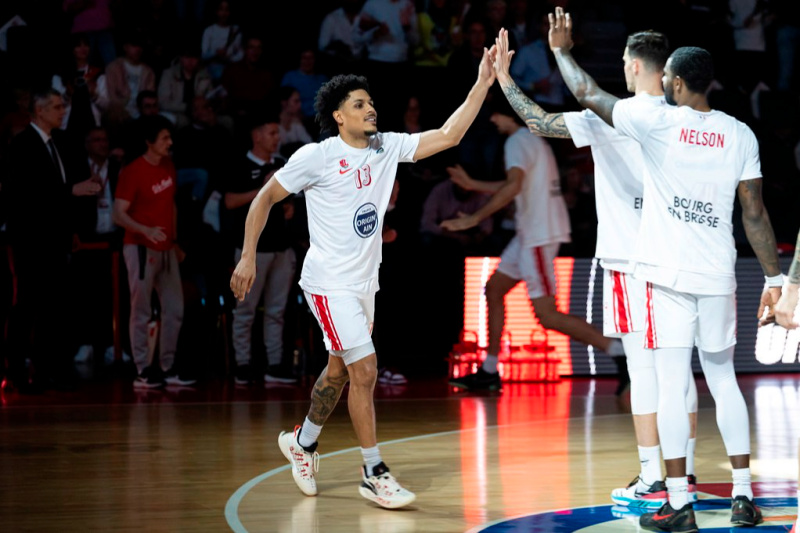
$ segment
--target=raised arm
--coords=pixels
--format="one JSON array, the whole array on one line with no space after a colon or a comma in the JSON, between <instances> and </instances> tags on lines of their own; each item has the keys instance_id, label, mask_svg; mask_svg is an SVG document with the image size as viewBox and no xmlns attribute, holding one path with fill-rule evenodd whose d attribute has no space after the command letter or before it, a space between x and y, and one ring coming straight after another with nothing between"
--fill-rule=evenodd
<instances>
[{"instance_id":1,"label":"raised arm","mask_svg":"<svg viewBox=\"0 0 800 533\"><path fill-rule=\"evenodd\" d=\"M240 260L232 276L230 285L237 299L242 301L251 288L254 280L255 274L256 245L265 226L271 207L291 194L272 176L260 190L253 201L249 209L245 224L245 232L242 255Z\"/></svg>"},{"instance_id":2,"label":"raised arm","mask_svg":"<svg viewBox=\"0 0 800 533\"><path fill-rule=\"evenodd\" d=\"M510 61L515 52L509 50L508 37L508 31L503 28L496 39L493 65L498 82L504 94L514 110L526 124L529 130L535 134L546 137L565 138L571 138L570 133L567 128L562 113L548 113L525 94L516 84L510 74Z\"/></svg>"},{"instance_id":3,"label":"raised arm","mask_svg":"<svg viewBox=\"0 0 800 533\"><path fill-rule=\"evenodd\" d=\"M742 219L747 238L762 267L763 272L766 277L775 277L781 274L775 236L767 211L763 203L762 194L762 179L751 179L740 182L738 189L738 195L742 209ZM772 322L774 318L775 304L781 296L781 286L769 288L762 296L758 312L758 316L762 324ZM769 307L767 316L763 317L764 309Z\"/></svg>"},{"instance_id":4,"label":"raised arm","mask_svg":"<svg viewBox=\"0 0 800 533\"><path fill-rule=\"evenodd\" d=\"M557 7L554 14L547 15L550 21L549 40L550 47L555 56L558 67L566 84L581 106L590 109L603 119L609 125L613 126L612 111L619 98L603 90L597 85L596 81L577 64L570 51L573 45L572 36L572 21L570 15L564 13L563 8Z\"/></svg>"},{"instance_id":5,"label":"raised arm","mask_svg":"<svg viewBox=\"0 0 800 533\"><path fill-rule=\"evenodd\" d=\"M478 78L465 100L439 129L425 131L421 135L419 144L414 156L415 160L423 159L455 146L460 142L467 130L474 120L495 78L494 72L489 57L489 51L485 49L479 68Z\"/></svg>"},{"instance_id":6,"label":"raised arm","mask_svg":"<svg viewBox=\"0 0 800 533\"><path fill-rule=\"evenodd\" d=\"M495 182L494 193L486 204L475 212L459 218L447 220L440 223L441 228L451 231L462 231L477 226L485 219L498 211L510 203L514 198L521 191L524 174L523 170L517 167L512 167L506 173L506 180L501 182ZM473 182L478 182L469 178Z\"/></svg>"}]
</instances>

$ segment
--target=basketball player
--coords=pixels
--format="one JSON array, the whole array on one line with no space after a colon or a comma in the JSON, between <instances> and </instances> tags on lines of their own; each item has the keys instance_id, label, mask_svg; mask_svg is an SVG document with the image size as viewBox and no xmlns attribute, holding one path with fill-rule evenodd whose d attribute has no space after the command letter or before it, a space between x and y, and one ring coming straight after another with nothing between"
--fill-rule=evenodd
<instances>
[{"instance_id":1,"label":"basketball player","mask_svg":"<svg viewBox=\"0 0 800 533\"><path fill-rule=\"evenodd\" d=\"M645 345L654 352L659 394L657 425L667 471L668 501L656 512L643 514L639 524L668 531L695 532L697 527L686 474L686 452L691 430L685 406L693 345L697 345L706 381L717 406L717 420L733 470L732 525L753 525L761 521L761 512L753 502L749 465L750 447L748 411L734 374L733 358L735 343L735 250L731 219L737 190L747 237L761 264L771 290L761 302L777 302L782 282L774 233L761 197L761 176L757 140L750 128L733 118L709 107L705 94L713 78L713 63L707 50L688 46L675 50L666 62L663 83L667 105L657 109L634 98L621 100L600 89L572 58L571 19L558 7L550 17L550 44L565 82L583 107L589 108L611 126L640 143L645 164L642 220L636 243L634 276L647 282Z\"/></svg>"},{"instance_id":2,"label":"basketball player","mask_svg":"<svg viewBox=\"0 0 800 533\"><path fill-rule=\"evenodd\" d=\"M473 121L495 78L488 51L484 50L477 79L465 101L440 128L416 134L378 133L377 116L365 78L352 75L336 75L317 92L315 106L322 132L338 132L337 136L301 147L265 185L254 200L247 217L242 257L230 281L234 294L241 300L249 291L254 279L256 244L272 206L289 194L305 191L310 237L310 248L304 261L300 284L323 332L330 360L313 388L310 408L305 421L292 432L282 432L278 438L280 448L292 466L294 480L305 495L317 495L315 475L318 468L317 439L324 423L337 403L345 385L349 380L348 409L363 455L361 495L385 508L399 508L414 501L414 494L400 486L382 460L377 444L373 394L377 376L376 356L371 337L381 251L383 218L391 196L398 163L417 161L457 145Z\"/></svg>"},{"instance_id":3,"label":"basketball player","mask_svg":"<svg viewBox=\"0 0 800 533\"><path fill-rule=\"evenodd\" d=\"M510 60L514 53L508 49L508 30L502 29L497 39L494 66L498 82L511 105L533 133L546 137L571 138L577 147L590 146L595 166L596 209L598 218L598 237L596 253L604 269L603 298L603 333L606 337L621 338L624 345L631 385L631 405L641 467L639 475L625 488L614 489L611 499L619 505L643 508L659 508L666 500L666 488L662 480L660 449L656 420L658 393L653 352L644 348L644 315L646 287L644 282L634 278L632 260L641 214L644 164L639 143L619 133L590 111L563 113L548 113L522 92L510 76ZM623 56L626 87L640 101L655 108L665 105L661 80L669 50L666 36L652 31L644 31L629 35ZM694 475L694 457L697 403L697 394L694 378L690 371L689 379L690 389L686 399L692 431L687 450L687 469L690 495L696 500L696 479Z\"/></svg>"},{"instance_id":4,"label":"basketball player","mask_svg":"<svg viewBox=\"0 0 800 533\"><path fill-rule=\"evenodd\" d=\"M798 233L798 237L796 245L794 258L789 271L788 278L788 282L782 294L775 307L775 319L778 324L789 330L797 328L800 324L796 321L795 317L798 301L798 291L800 288L800 233ZM793 526L790 533L797 533L800 523L800 516ZM800 484L798 486L798 501L800 504ZM800 443L798 449L798 457L800 457ZM797 479L800 481L800 473Z\"/></svg>"}]
</instances>

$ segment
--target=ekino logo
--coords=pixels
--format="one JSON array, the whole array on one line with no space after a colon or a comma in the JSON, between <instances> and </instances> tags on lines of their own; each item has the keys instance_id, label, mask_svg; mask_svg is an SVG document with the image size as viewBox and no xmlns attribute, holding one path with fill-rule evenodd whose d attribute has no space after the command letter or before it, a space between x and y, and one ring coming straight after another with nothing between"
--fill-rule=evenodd
<instances>
[{"instance_id":1,"label":"ekino logo","mask_svg":"<svg viewBox=\"0 0 800 533\"><path fill-rule=\"evenodd\" d=\"M357 209L353 222L355 231L360 237L365 238L372 236L376 232L378 225L378 215L376 206L371 203L367 203Z\"/></svg>"}]
</instances>

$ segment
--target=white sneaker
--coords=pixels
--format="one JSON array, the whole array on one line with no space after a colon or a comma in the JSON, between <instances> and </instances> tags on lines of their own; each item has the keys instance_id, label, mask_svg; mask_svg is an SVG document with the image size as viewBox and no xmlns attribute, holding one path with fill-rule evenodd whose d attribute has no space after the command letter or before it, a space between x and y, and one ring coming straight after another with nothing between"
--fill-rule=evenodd
<instances>
[{"instance_id":1,"label":"white sneaker","mask_svg":"<svg viewBox=\"0 0 800 533\"><path fill-rule=\"evenodd\" d=\"M93 349L92 345L81 345L74 357L74 363L88 363L92 361L93 357Z\"/></svg>"},{"instance_id":2,"label":"white sneaker","mask_svg":"<svg viewBox=\"0 0 800 533\"><path fill-rule=\"evenodd\" d=\"M311 453L301 446L297 439L301 428L298 424L292 432L281 431L278 440L279 446L283 454L292 466L292 473L294 480L302 492L309 496L313 496L318 493L315 479L315 474L318 470L319 462L319 456L315 449Z\"/></svg>"},{"instance_id":3,"label":"white sneaker","mask_svg":"<svg viewBox=\"0 0 800 533\"><path fill-rule=\"evenodd\" d=\"M389 369L381 369L379 372L378 382L384 384L389 384L393 385L402 384L406 384L407 380L404 375L393 371Z\"/></svg>"},{"instance_id":4,"label":"white sneaker","mask_svg":"<svg viewBox=\"0 0 800 533\"><path fill-rule=\"evenodd\" d=\"M366 466L362 466L362 483L359 488L359 493L365 498L374 502L384 508L393 509L403 507L415 501L415 494L402 487L390 473L388 467L382 462L373 469L373 476L366 476Z\"/></svg>"}]
</instances>

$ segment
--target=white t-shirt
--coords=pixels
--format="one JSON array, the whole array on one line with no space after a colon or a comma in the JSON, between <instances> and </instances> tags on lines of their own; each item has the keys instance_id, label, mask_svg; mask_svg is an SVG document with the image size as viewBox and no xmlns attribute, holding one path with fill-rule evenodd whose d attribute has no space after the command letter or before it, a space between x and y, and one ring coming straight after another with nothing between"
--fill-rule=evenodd
<instances>
[{"instance_id":1,"label":"white t-shirt","mask_svg":"<svg viewBox=\"0 0 800 533\"><path fill-rule=\"evenodd\" d=\"M279 183L290 193L304 192L307 206L310 247L303 264L300 285L304 290L317 294L324 294L330 290L346 288L372 281L377 282L379 265L381 261L383 217L388 206L399 162L412 162L419 143L420 134L378 133L370 138L369 147L361 149L350 146L338 136L302 146L275 175Z\"/></svg>"},{"instance_id":2,"label":"white t-shirt","mask_svg":"<svg viewBox=\"0 0 800 533\"><path fill-rule=\"evenodd\" d=\"M540 246L552 243L570 242L570 223L560 184L560 178L556 161L550 145L540 137L532 133L526 127L521 127L506 140L504 147L506 172L514 167L520 168L524 174L521 192L515 196L516 215L515 213L516 231L522 245L526 247Z\"/></svg>"},{"instance_id":3,"label":"white t-shirt","mask_svg":"<svg viewBox=\"0 0 800 533\"><path fill-rule=\"evenodd\" d=\"M590 146L594 163L594 175L596 206L598 225L596 250L595 254L606 268L629 273L633 271L632 262L640 223L643 198L643 175L645 168L639 143L619 132L590 110L571 112L562 114L576 148ZM666 105L664 97L641 93L633 98L655 107Z\"/></svg>"},{"instance_id":4,"label":"white t-shirt","mask_svg":"<svg viewBox=\"0 0 800 533\"><path fill-rule=\"evenodd\" d=\"M640 100L632 98L616 103L613 112L613 122L616 129L640 142L647 171L644 175L644 199L641 228L636 245L634 276L686 293L720 295L732 293L736 289L735 272L736 251L732 234L732 211L739 181L761 178L758 144L755 136L747 125L720 111L698 112L686 106L666 106L656 109Z\"/></svg>"},{"instance_id":5,"label":"white t-shirt","mask_svg":"<svg viewBox=\"0 0 800 533\"><path fill-rule=\"evenodd\" d=\"M215 57L217 52L221 48L226 48L226 57L229 62L235 62L241 60L244 55L241 41L242 39L242 34L238 26L232 25L224 27L217 24L213 24L205 28L202 37L201 47L202 59L209 60Z\"/></svg>"}]
</instances>

